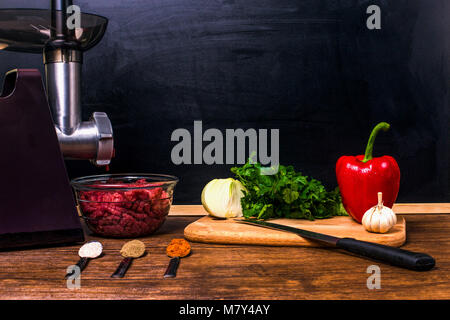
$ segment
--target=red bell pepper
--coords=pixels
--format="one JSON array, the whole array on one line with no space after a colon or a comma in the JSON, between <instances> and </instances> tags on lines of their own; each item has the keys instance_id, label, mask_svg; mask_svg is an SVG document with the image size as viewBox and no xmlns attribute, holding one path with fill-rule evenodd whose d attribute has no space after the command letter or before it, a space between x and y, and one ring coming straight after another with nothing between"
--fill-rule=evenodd
<instances>
[{"instance_id":1,"label":"red bell pepper","mask_svg":"<svg viewBox=\"0 0 450 320\"><path fill-rule=\"evenodd\" d=\"M365 151L365 155L349 156L343 156L338 159L336 166L336 175L342 199L343 205L348 214L354 218L357 222L361 223L364 213L369 209L377 204L377 193L382 192L385 206L392 208L398 194L400 182L400 170L397 163L393 157L389 156L385 156L373 158L372 154L374 142L377 135L380 130L387 131L391 126L385 122L380 122L373 130L371 134Z\"/></svg>"}]
</instances>

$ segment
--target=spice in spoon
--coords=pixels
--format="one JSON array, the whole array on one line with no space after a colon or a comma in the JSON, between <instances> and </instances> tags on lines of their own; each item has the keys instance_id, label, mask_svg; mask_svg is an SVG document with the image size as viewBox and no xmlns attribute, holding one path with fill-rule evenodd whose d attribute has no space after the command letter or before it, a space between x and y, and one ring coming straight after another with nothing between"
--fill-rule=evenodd
<instances>
[{"instance_id":1,"label":"spice in spoon","mask_svg":"<svg viewBox=\"0 0 450 320\"><path fill-rule=\"evenodd\" d=\"M120 252L124 258L116 270L110 277L117 278L123 278L131 263L134 258L138 258L144 255L145 251L145 244L141 241L137 240L133 240L124 244Z\"/></svg>"},{"instance_id":2,"label":"spice in spoon","mask_svg":"<svg viewBox=\"0 0 450 320\"><path fill-rule=\"evenodd\" d=\"M125 243L120 251L121 255L124 257L138 258L142 256L145 252L145 244L141 241L137 240L133 240L126 243Z\"/></svg>"},{"instance_id":3,"label":"spice in spoon","mask_svg":"<svg viewBox=\"0 0 450 320\"><path fill-rule=\"evenodd\" d=\"M182 239L173 239L170 243L166 249L167 255L172 258L170 261L163 278L172 278L176 277L177 270L180 262L180 258L188 256L190 254L191 250L190 244L186 240Z\"/></svg>"},{"instance_id":4,"label":"spice in spoon","mask_svg":"<svg viewBox=\"0 0 450 320\"><path fill-rule=\"evenodd\" d=\"M81 246L77 254L81 257L80 258L76 265L80 268L80 273L84 270L88 263L90 259L96 258L100 256L102 254L103 248L102 244L100 242L96 241L90 241ZM66 279L73 275L76 272L73 268L72 271L67 273L65 277Z\"/></svg>"}]
</instances>

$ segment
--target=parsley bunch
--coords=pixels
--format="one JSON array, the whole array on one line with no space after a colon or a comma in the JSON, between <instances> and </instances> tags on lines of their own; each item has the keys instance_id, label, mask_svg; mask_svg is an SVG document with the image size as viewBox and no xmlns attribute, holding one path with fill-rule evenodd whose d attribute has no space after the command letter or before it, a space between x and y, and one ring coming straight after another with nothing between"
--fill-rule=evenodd
<instances>
[{"instance_id":1,"label":"parsley bunch","mask_svg":"<svg viewBox=\"0 0 450 320\"><path fill-rule=\"evenodd\" d=\"M241 201L244 217L249 218L265 219L274 218L285 218L306 219L310 220L328 218L334 216L347 215L342 205L340 194L338 188L332 191L327 191L320 181L302 175L300 172L296 172L292 166L285 166L279 165L279 169L277 173L273 175L261 175L261 165L258 163L252 164L248 162L243 166L230 169L247 190Z\"/></svg>"}]
</instances>

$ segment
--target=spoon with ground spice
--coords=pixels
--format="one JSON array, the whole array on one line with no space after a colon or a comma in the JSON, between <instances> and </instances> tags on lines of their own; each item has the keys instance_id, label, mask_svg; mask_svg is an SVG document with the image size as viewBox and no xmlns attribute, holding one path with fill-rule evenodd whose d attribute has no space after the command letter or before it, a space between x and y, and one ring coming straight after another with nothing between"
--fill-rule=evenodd
<instances>
[{"instance_id":1,"label":"spoon with ground spice","mask_svg":"<svg viewBox=\"0 0 450 320\"><path fill-rule=\"evenodd\" d=\"M124 244L120 252L124 258L116 270L111 276L113 278L123 278L129 267L131 263L134 258L138 258L144 255L145 251L145 244L141 241L137 240L133 240Z\"/></svg>"},{"instance_id":2,"label":"spoon with ground spice","mask_svg":"<svg viewBox=\"0 0 450 320\"><path fill-rule=\"evenodd\" d=\"M176 277L177 270L180 262L180 258L188 256L190 254L191 250L190 244L186 240L182 239L173 239L170 243L166 249L167 255L172 258L170 261L163 278L172 278Z\"/></svg>"},{"instance_id":3,"label":"spoon with ground spice","mask_svg":"<svg viewBox=\"0 0 450 320\"><path fill-rule=\"evenodd\" d=\"M77 254L81 257L80 258L76 265L79 268L80 272L84 270L88 263L90 259L93 259L98 257L102 254L103 250L103 248L102 244L98 241L90 241L81 246ZM66 274L65 279L66 279L75 274L76 270L72 268L71 271Z\"/></svg>"}]
</instances>

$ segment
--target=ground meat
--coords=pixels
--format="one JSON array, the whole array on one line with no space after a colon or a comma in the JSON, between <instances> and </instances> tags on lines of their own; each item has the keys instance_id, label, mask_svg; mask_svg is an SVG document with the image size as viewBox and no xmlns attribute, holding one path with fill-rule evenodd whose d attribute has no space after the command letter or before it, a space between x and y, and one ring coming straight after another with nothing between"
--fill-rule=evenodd
<instances>
[{"instance_id":1,"label":"ground meat","mask_svg":"<svg viewBox=\"0 0 450 320\"><path fill-rule=\"evenodd\" d=\"M163 223L169 211L172 200L172 197L160 187L148 183L143 179L131 184L126 184L125 187L149 187L149 189L140 189L123 191L119 190L109 190L105 186L105 190L85 191L79 191L79 200L80 208L90 229L99 235L113 237L136 237L150 234L156 231ZM94 187L101 187L99 184Z\"/></svg>"}]
</instances>

